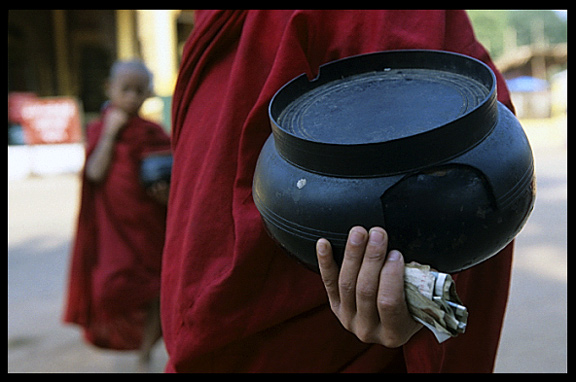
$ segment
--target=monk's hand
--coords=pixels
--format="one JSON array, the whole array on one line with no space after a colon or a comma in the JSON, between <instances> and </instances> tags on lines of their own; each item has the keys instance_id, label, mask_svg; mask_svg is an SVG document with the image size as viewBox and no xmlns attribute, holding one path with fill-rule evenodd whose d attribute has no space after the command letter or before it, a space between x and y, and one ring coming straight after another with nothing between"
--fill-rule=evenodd
<instances>
[{"instance_id":1,"label":"monk's hand","mask_svg":"<svg viewBox=\"0 0 576 382\"><path fill-rule=\"evenodd\" d=\"M167 205L169 197L170 187L169 183L165 181L159 181L152 184L147 190L148 195L150 196L159 203L163 205Z\"/></svg>"},{"instance_id":2,"label":"monk's hand","mask_svg":"<svg viewBox=\"0 0 576 382\"><path fill-rule=\"evenodd\" d=\"M104 114L104 133L114 138L120 133L127 124L127 123L130 118L129 114L117 107L112 107Z\"/></svg>"},{"instance_id":3,"label":"monk's hand","mask_svg":"<svg viewBox=\"0 0 576 382\"><path fill-rule=\"evenodd\" d=\"M362 227L353 227L349 234L341 269L339 269L333 258L331 246L328 240L319 238L316 248L320 271L328 296L332 310L346 329L353 333L363 342L380 344L390 348L399 347L406 343L422 326L411 317L406 304L404 292L404 260L400 252L395 250L387 252L388 236L384 229L376 226L368 232Z\"/></svg>"}]
</instances>

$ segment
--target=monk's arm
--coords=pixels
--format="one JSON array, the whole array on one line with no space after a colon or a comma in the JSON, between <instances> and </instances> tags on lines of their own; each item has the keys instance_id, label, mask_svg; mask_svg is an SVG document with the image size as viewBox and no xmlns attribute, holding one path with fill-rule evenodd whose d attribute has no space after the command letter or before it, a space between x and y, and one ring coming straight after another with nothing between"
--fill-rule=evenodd
<instances>
[{"instance_id":1,"label":"monk's arm","mask_svg":"<svg viewBox=\"0 0 576 382\"><path fill-rule=\"evenodd\" d=\"M104 122L104 128L101 136L94 150L87 159L86 168L86 175L89 180L95 183L100 183L105 179L109 168L113 158L114 146L117 136L125 125L128 119L127 114L118 109L112 109L106 116Z\"/></svg>"}]
</instances>

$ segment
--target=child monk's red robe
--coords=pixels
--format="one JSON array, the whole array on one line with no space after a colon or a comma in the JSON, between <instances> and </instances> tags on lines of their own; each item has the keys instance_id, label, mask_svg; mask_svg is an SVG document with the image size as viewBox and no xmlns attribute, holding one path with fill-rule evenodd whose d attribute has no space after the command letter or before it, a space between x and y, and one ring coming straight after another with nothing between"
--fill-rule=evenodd
<instances>
[{"instance_id":1,"label":"child monk's red robe","mask_svg":"<svg viewBox=\"0 0 576 382\"><path fill-rule=\"evenodd\" d=\"M159 297L161 262L165 231L166 208L153 200L145 191L139 180L140 161L148 153L170 149L170 139L160 126L135 116L120 134L115 144L113 159L105 180L100 184L95 184L87 180L84 171L82 178L81 202L71 262L67 304L63 321L83 326L86 340L99 347L120 350L138 349L141 343L148 305ZM102 132L102 121L98 121L87 128L87 158L94 149Z\"/></svg>"},{"instance_id":2,"label":"child monk's red robe","mask_svg":"<svg viewBox=\"0 0 576 382\"><path fill-rule=\"evenodd\" d=\"M343 328L330 309L320 276L308 270L284 253L267 235L251 195L254 168L261 148L270 132L267 110L271 97L286 82L304 72L314 79L320 65L343 57L382 50L425 48L460 52L483 60L494 68L486 51L475 39L469 20L464 11L198 11L195 28L186 45L173 101L173 143L174 159L162 277L162 312L164 339L169 355L168 371L268 372L403 371L415 372L448 371L487 372L492 371L507 298L513 245L482 264L456 275L459 294L469 310L468 328L465 334L438 345L431 331L422 328L405 346L396 349L363 343ZM511 108L509 95L502 77L497 74L499 99Z\"/></svg>"}]
</instances>

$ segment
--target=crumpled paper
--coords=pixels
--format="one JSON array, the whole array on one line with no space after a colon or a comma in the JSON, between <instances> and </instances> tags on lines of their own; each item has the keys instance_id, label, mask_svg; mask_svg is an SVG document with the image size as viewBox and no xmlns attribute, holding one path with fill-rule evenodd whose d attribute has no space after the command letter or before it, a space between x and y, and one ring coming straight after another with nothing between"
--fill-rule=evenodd
<instances>
[{"instance_id":1,"label":"crumpled paper","mask_svg":"<svg viewBox=\"0 0 576 382\"><path fill-rule=\"evenodd\" d=\"M439 343L465 332L468 315L467 309L457 295L454 281L449 274L438 272L426 265L419 264L413 261L405 266L405 291L408 308L413 318L421 323L433 332Z\"/></svg>"}]
</instances>

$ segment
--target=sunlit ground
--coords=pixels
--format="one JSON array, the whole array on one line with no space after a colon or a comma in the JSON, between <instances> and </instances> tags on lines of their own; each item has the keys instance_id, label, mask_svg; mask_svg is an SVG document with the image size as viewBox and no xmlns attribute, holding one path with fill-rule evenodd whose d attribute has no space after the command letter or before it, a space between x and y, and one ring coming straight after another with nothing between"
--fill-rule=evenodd
<instances>
[{"instance_id":1,"label":"sunlit ground","mask_svg":"<svg viewBox=\"0 0 576 382\"><path fill-rule=\"evenodd\" d=\"M521 120L534 151L537 180L537 195L534 210L528 222L517 239L510 296L495 372L566 372L567 368L567 123L566 116L547 119Z\"/></svg>"}]
</instances>

